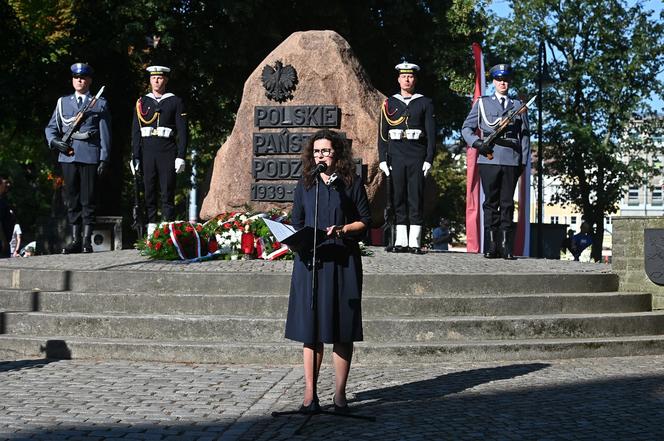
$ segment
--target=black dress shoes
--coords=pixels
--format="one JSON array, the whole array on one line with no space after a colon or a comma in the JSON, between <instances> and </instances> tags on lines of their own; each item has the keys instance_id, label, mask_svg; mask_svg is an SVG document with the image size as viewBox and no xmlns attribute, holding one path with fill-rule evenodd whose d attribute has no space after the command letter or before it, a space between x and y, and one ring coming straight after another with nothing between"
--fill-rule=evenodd
<instances>
[{"instance_id":1,"label":"black dress shoes","mask_svg":"<svg viewBox=\"0 0 664 441\"><path fill-rule=\"evenodd\" d=\"M319 400L317 396L315 396L311 403L307 405L302 404L298 411L303 414L310 414L317 413L320 411L320 407Z\"/></svg>"},{"instance_id":2,"label":"black dress shoes","mask_svg":"<svg viewBox=\"0 0 664 441\"><path fill-rule=\"evenodd\" d=\"M515 260L514 254L512 248L512 244L510 235L510 231L501 231L501 236L502 240L501 244L502 248L502 255L505 260Z\"/></svg>"},{"instance_id":3,"label":"black dress shoes","mask_svg":"<svg viewBox=\"0 0 664 441\"><path fill-rule=\"evenodd\" d=\"M351 412L350 411L350 409L347 403L347 402L343 405L341 406L336 404L336 396L334 396L333 399L333 409L335 413L339 413L343 414Z\"/></svg>"},{"instance_id":4,"label":"black dress shoes","mask_svg":"<svg viewBox=\"0 0 664 441\"><path fill-rule=\"evenodd\" d=\"M84 225L83 232L83 241L82 252L85 253L92 253L93 251L91 235L92 237L92 225Z\"/></svg>"},{"instance_id":5,"label":"black dress shoes","mask_svg":"<svg viewBox=\"0 0 664 441\"><path fill-rule=\"evenodd\" d=\"M347 403L343 406L339 406L335 404L334 404L333 408L335 413L345 414L350 413L350 409Z\"/></svg>"},{"instance_id":6,"label":"black dress shoes","mask_svg":"<svg viewBox=\"0 0 664 441\"><path fill-rule=\"evenodd\" d=\"M75 240L70 243L62 249L62 254L77 254L82 252L82 244L80 240L79 238L79 240Z\"/></svg>"},{"instance_id":7,"label":"black dress shoes","mask_svg":"<svg viewBox=\"0 0 664 441\"><path fill-rule=\"evenodd\" d=\"M413 254L422 255L426 253L419 247L410 247L410 252Z\"/></svg>"},{"instance_id":8,"label":"black dress shoes","mask_svg":"<svg viewBox=\"0 0 664 441\"><path fill-rule=\"evenodd\" d=\"M488 239L488 244L485 244L485 248L484 257L490 259L499 258L497 231L489 230Z\"/></svg>"}]
</instances>

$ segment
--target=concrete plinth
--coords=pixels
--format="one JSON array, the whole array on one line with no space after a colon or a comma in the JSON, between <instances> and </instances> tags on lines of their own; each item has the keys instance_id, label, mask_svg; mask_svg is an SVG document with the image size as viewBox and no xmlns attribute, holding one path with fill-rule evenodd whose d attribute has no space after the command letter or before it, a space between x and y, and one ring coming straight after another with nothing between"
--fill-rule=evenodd
<instances>
[{"instance_id":1,"label":"concrete plinth","mask_svg":"<svg viewBox=\"0 0 664 441\"><path fill-rule=\"evenodd\" d=\"M653 309L664 309L664 286L658 285L649 280L645 272L644 251L644 229L664 228L664 217L614 217L613 222L613 235L612 266L613 270L619 277L619 291L631 291L648 292L653 295Z\"/></svg>"}]
</instances>

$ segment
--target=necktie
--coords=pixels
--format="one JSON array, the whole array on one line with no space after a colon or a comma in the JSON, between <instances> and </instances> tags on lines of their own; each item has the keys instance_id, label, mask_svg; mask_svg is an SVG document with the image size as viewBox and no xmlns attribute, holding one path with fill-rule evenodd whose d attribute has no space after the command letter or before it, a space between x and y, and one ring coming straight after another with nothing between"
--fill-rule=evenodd
<instances>
[{"instance_id":1,"label":"necktie","mask_svg":"<svg viewBox=\"0 0 664 441\"><path fill-rule=\"evenodd\" d=\"M79 96L78 99L78 109L79 111L82 107L83 103L83 97Z\"/></svg>"},{"instance_id":2,"label":"necktie","mask_svg":"<svg viewBox=\"0 0 664 441\"><path fill-rule=\"evenodd\" d=\"M500 98L501 107L504 109L505 109L505 98L503 97Z\"/></svg>"}]
</instances>

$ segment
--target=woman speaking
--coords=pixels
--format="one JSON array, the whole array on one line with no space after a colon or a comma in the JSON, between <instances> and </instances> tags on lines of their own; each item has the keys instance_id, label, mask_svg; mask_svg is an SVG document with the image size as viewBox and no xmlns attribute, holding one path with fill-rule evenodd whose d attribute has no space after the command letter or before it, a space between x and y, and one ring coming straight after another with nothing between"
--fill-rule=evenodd
<instances>
[{"instance_id":1,"label":"woman speaking","mask_svg":"<svg viewBox=\"0 0 664 441\"><path fill-rule=\"evenodd\" d=\"M320 408L315 386L324 352L324 343L333 343L333 361L335 377L334 411L341 412L348 410L345 390L353 353L353 342L363 340L361 309L362 279L362 265L358 241L370 224L370 211L365 189L360 177L356 175L351 149L345 138L331 130L324 129L316 132L310 139L302 154L304 173L295 190L292 217L293 226L298 230L306 226L327 230L327 238L316 248L316 261L314 265L311 252L300 252L295 256L285 334L286 338L304 343L303 354L305 389L301 412L315 412ZM316 206L316 187L318 187L318 206L317 225L314 225ZM312 287L312 270L316 270L314 291ZM312 295L316 296L316 306L312 308Z\"/></svg>"}]
</instances>

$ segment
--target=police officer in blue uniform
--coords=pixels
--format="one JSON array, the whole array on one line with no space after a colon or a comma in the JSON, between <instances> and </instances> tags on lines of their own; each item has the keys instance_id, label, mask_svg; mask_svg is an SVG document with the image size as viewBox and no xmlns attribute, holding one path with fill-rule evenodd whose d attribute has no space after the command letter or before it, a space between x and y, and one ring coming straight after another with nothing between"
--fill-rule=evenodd
<instances>
[{"instance_id":1,"label":"police officer in blue uniform","mask_svg":"<svg viewBox=\"0 0 664 441\"><path fill-rule=\"evenodd\" d=\"M513 74L510 64L499 64L489 69L495 90L495 95L484 96L477 100L463 124L462 135L465 141L474 148L479 149L478 164L481 183L485 196L483 205L485 237L484 258L496 258L501 254L504 259L513 259L511 232L513 228L514 194L517 182L530 157L530 143L528 119L525 112L515 118L503 135L496 139L494 145L487 146L482 143L482 139L492 134L503 118L522 105L520 101L509 97L508 93Z\"/></svg>"},{"instance_id":2,"label":"police officer in blue uniform","mask_svg":"<svg viewBox=\"0 0 664 441\"><path fill-rule=\"evenodd\" d=\"M71 227L72 241L61 251L66 254L84 252L89 254L93 251L91 237L95 220L96 196L96 179L107 171L110 158L111 142L111 119L107 102L102 96L84 113L81 124L71 137L70 143L63 142L62 138L76 118L76 116L93 97L89 94L93 75L93 68L86 63L76 63L71 66L73 94L59 98L51 118L45 129L46 138L50 148L59 151L58 160L61 165L64 179L65 200L67 208L68 223ZM81 225L83 238L81 239Z\"/></svg>"},{"instance_id":3,"label":"police officer in blue uniform","mask_svg":"<svg viewBox=\"0 0 664 441\"><path fill-rule=\"evenodd\" d=\"M171 69L164 66L151 66L146 69L150 75L151 92L137 100L133 117L132 142L132 171L142 168L144 177L145 197L148 219L148 236L152 234L157 225L157 184L161 195L162 210L161 217L163 221L174 221L174 205L176 174L185 171L185 158L188 139L187 121L183 101L173 94L165 91Z\"/></svg>"},{"instance_id":4,"label":"police officer in blue uniform","mask_svg":"<svg viewBox=\"0 0 664 441\"><path fill-rule=\"evenodd\" d=\"M418 65L404 61L394 67L398 72L398 81L400 92L386 99L382 106L379 127L378 147L379 155L379 167L386 176L392 175L394 205L396 221L396 235L392 251L397 252L409 251L418 254L423 254L420 245L423 220L423 206L424 180L430 170L435 150L435 133L434 110L432 100L416 92L417 72L421 69Z\"/></svg>"}]
</instances>

